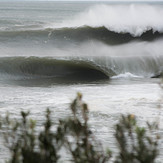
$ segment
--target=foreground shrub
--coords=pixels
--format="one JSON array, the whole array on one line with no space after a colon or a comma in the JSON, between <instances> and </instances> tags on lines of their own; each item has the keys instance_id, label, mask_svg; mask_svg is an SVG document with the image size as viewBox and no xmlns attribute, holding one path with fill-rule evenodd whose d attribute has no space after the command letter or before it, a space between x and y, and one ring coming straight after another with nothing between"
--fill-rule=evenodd
<instances>
[{"instance_id":1,"label":"foreground shrub","mask_svg":"<svg viewBox=\"0 0 163 163\"><path fill-rule=\"evenodd\" d=\"M46 120L43 126L43 130L38 133L35 131L36 125L36 121L29 119L29 112L21 112L21 120L11 119L8 114L5 118L1 118L1 134L4 137L6 146L9 150L11 154L9 161L11 163L55 163L59 162L60 157L60 153L61 148L64 148L70 156L71 162L80 163L103 163L110 162L111 154L110 150L104 151L100 143L96 140L94 135L90 129L89 123L89 112L88 108L86 104L82 102L82 96L79 92L76 98L72 103L70 107L72 115L66 118L59 121L57 126L54 126L50 117L51 113L49 109L47 109L46 114ZM136 118L132 115L125 116L121 116L117 125L115 129L115 137L117 141L118 147L119 152L115 159L113 157L114 163L155 163L156 159L158 155L158 134L153 134L153 130L157 130L158 128L157 124L149 125L151 124L147 123L147 129L138 126ZM54 132L54 128L56 129Z\"/></svg>"},{"instance_id":2,"label":"foreground shrub","mask_svg":"<svg viewBox=\"0 0 163 163\"><path fill-rule=\"evenodd\" d=\"M116 159L115 163L154 163L159 153L158 148L158 142L159 136L156 132L155 134L154 131L158 130L158 124L156 123L151 124L147 123L147 128L145 129L144 127L140 127L137 125L137 121L134 115L123 116L122 114L122 116L119 121L119 122L116 126L115 133L115 137L117 141L118 145L119 153Z\"/></svg>"},{"instance_id":3,"label":"foreground shrub","mask_svg":"<svg viewBox=\"0 0 163 163\"><path fill-rule=\"evenodd\" d=\"M97 142L93 134L90 129L89 125L88 124L89 117L88 116L88 109L87 104L81 102L83 96L79 93L77 97L72 103L70 107L71 109L72 115L73 116L68 118L61 121L58 127L59 134L61 130L62 131L64 136L64 140L63 141L66 148L71 155L74 163L105 163L111 157L111 153L109 150L105 155L105 152L103 152L102 148Z\"/></svg>"},{"instance_id":4,"label":"foreground shrub","mask_svg":"<svg viewBox=\"0 0 163 163\"><path fill-rule=\"evenodd\" d=\"M6 147L10 150L11 156L9 162L14 163L22 163L20 162L27 163L48 163L57 162L59 158L59 156L57 153L60 148L60 146L58 142L56 144L56 134L52 132L51 131L52 123L50 117L50 112L48 108L47 110L46 117L46 121L44 124L44 130L39 133L39 135L36 134L35 130L35 126L36 122L30 119L28 119L29 112L25 113L26 112L21 112L21 117L23 118L19 121L15 119L14 120L10 119L8 115L1 121L1 128L6 132L3 132L3 136L5 140L6 144L5 142Z\"/></svg>"}]
</instances>

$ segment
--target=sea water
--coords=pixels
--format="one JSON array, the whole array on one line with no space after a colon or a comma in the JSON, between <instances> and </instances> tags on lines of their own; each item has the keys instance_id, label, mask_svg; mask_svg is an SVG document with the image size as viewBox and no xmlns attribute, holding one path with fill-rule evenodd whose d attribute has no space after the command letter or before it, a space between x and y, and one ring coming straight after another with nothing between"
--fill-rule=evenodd
<instances>
[{"instance_id":1,"label":"sea water","mask_svg":"<svg viewBox=\"0 0 163 163\"><path fill-rule=\"evenodd\" d=\"M158 77L162 74L163 68L163 3L128 3L88 2L0 2L0 113L3 117L8 110L13 117L20 119L20 110L30 110L32 119L36 119L40 127L44 120L44 115L47 107L52 110L52 116L54 121L58 119L66 117L70 114L69 107L70 102L75 98L77 92L83 93L83 100L88 103L90 111L90 123L95 134L98 140L102 142L104 148L109 147L115 151L114 126L118 121L121 114L133 114L137 116L140 125L144 126L146 121L156 121L159 117L160 127L159 133L163 136L162 109L159 109L159 104L162 104L162 90L160 86L160 79L154 77ZM0 163L9 157L7 150L3 145L1 140L0 151ZM159 161L163 160L163 145L161 141Z\"/></svg>"}]
</instances>

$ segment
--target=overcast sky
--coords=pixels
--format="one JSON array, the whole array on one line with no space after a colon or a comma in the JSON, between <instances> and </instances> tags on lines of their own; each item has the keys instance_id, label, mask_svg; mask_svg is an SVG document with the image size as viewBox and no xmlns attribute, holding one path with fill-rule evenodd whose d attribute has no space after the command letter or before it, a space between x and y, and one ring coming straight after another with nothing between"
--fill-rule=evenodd
<instances>
[{"instance_id":1,"label":"overcast sky","mask_svg":"<svg viewBox=\"0 0 163 163\"><path fill-rule=\"evenodd\" d=\"M138 1L143 1L141 2L146 1L154 1L152 2L159 1L163 1L163 0L0 0L1 1L132 1L130 2L135 1L135 2Z\"/></svg>"},{"instance_id":2,"label":"overcast sky","mask_svg":"<svg viewBox=\"0 0 163 163\"><path fill-rule=\"evenodd\" d=\"M112 2L117 1L115 2L120 1L122 1L127 2L125 1L130 2L163 2L163 0L0 0L0 2L4 2L8 1L12 2L17 1L30 1L28 2L33 1L104 1L102 2L106 1L111 1Z\"/></svg>"}]
</instances>

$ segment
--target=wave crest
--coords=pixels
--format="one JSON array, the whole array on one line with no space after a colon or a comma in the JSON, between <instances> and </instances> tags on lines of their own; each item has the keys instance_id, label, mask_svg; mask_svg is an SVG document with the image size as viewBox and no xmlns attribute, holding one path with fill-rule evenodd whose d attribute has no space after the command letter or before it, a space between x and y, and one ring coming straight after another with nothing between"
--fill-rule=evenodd
<instances>
[{"instance_id":1,"label":"wave crest","mask_svg":"<svg viewBox=\"0 0 163 163\"><path fill-rule=\"evenodd\" d=\"M136 40L147 41L152 41L159 38L163 37L163 33L155 32L151 30L144 32L141 36L137 36L133 37L130 33L119 33L108 30L106 27L96 27L82 26L84 27L72 28L63 28L53 29L37 30L17 31L10 31L0 32L1 40L6 42L6 38L14 38L14 42L20 40L21 42L24 41L26 42L27 40L32 41L34 41L38 43L52 43L56 44L59 40L62 41L67 42L69 43L74 41L74 43L79 42L79 43L90 40L96 40L101 41L107 44L114 45L126 43Z\"/></svg>"},{"instance_id":2,"label":"wave crest","mask_svg":"<svg viewBox=\"0 0 163 163\"><path fill-rule=\"evenodd\" d=\"M69 21L63 23L60 27L79 27L83 26L98 27L104 27L111 31L113 31L117 33L129 33L134 36L140 36L145 32L151 30L154 32L157 31L161 33L162 31L163 33L163 21L162 17L163 13L163 8L162 6L145 4L136 4L114 5L109 5L99 4L101 5L96 5L89 8L89 9L82 13L76 16L73 20Z\"/></svg>"}]
</instances>

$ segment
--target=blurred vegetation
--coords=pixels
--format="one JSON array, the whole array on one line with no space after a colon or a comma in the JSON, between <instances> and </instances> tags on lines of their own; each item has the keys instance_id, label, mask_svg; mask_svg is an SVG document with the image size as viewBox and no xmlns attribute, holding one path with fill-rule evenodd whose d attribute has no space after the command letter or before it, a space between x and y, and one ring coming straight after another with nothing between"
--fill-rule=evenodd
<instances>
[{"instance_id":1,"label":"blurred vegetation","mask_svg":"<svg viewBox=\"0 0 163 163\"><path fill-rule=\"evenodd\" d=\"M21 112L21 119L19 120L10 118L9 114L6 115L6 117L1 117L0 126L1 131L0 134L4 138L6 147L8 148L11 154L8 163L58 163L62 154L62 149L66 149L66 153L70 155L70 162L79 163L105 163L109 162L120 163L155 163L156 159L159 154L158 145L159 139L159 135L154 131L158 131L158 127L157 123L149 124L148 122L145 128L138 126L136 118L134 115L122 115L119 119L119 121L115 127L115 138L117 142L118 154L111 159L113 153L108 149L104 150L101 144L96 139L89 125L89 111L86 103L82 102L82 95L78 92L76 99L72 102L70 106L71 112L71 116L61 120L59 120L58 125L53 125L51 118L51 112L48 108L45 115L46 119L43 125L43 130L36 132L36 121L29 118L29 112Z\"/></svg>"},{"instance_id":2,"label":"blurred vegetation","mask_svg":"<svg viewBox=\"0 0 163 163\"><path fill-rule=\"evenodd\" d=\"M154 133L154 131L158 131L158 124L156 123L151 124L147 122L147 129L143 128L145 127L140 127L137 125L137 121L134 115L130 115L126 116L122 115L121 119L120 117L119 123L116 125L115 132L115 137L117 141L118 145L119 153L116 159L115 163L154 163L159 153L158 148L158 141L160 137L157 133Z\"/></svg>"}]
</instances>

